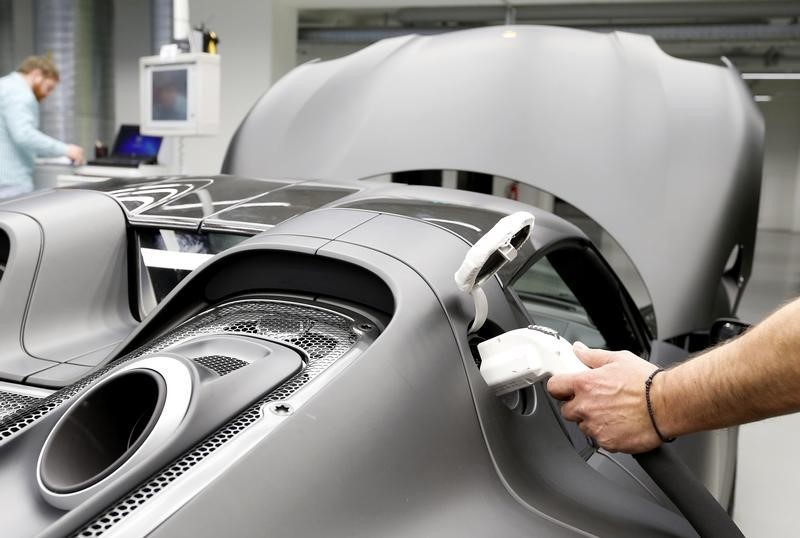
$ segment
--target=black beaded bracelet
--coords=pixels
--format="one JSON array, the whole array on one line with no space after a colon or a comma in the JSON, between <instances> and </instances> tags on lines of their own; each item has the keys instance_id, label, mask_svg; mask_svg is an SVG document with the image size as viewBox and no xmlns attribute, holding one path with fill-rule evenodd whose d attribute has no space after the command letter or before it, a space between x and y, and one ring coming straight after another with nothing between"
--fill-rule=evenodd
<instances>
[{"instance_id":1,"label":"black beaded bracelet","mask_svg":"<svg viewBox=\"0 0 800 538\"><path fill-rule=\"evenodd\" d=\"M665 370L658 368L649 375L649 376L645 382L645 396L648 414L654 429L661 441L667 443L672 442L676 439L675 437L665 438L657 427L654 415L650 394L651 387L654 377Z\"/></svg>"}]
</instances>

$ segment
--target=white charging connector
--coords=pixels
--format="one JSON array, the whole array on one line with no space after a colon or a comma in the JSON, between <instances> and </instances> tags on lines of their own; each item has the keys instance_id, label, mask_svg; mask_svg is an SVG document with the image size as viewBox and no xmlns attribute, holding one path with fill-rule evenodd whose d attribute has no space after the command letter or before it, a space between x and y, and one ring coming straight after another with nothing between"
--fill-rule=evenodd
<instances>
[{"instance_id":1,"label":"white charging connector","mask_svg":"<svg viewBox=\"0 0 800 538\"><path fill-rule=\"evenodd\" d=\"M548 376L567 373L577 373L589 369L573 352L572 345L551 328L533 325L526 328L513 330L478 344L477 348L481 358L480 372L488 385L499 395L530 386Z\"/></svg>"},{"instance_id":2,"label":"white charging connector","mask_svg":"<svg viewBox=\"0 0 800 538\"><path fill-rule=\"evenodd\" d=\"M516 258L518 251L528 239L533 228L535 217L528 212L517 212L501 219L469 249L462 263L454 275L454 280L459 289L472 295L475 307L475 317L467 332L471 334L476 333L484 325L488 312L488 304L486 296L481 286L506 264Z\"/></svg>"}]
</instances>

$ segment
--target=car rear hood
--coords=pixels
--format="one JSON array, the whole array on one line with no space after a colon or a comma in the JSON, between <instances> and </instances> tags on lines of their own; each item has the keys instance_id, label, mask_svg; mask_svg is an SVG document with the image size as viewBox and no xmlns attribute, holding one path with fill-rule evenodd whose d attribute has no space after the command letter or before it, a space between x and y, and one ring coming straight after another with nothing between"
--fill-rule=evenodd
<instances>
[{"instance_id":1,"label":"car rear hood","mask_svg":"<svg viewBox=\"0 0 800 538\"><path fill-rule=\"evenodd\" d=\"M621 33L606 34L560 28L518 26L484 28L426 37L410 36L385 40L342 59L301 65L280 81L255 105L232 141L223 169L226 173L274 178L353 179L406 170L451 169L488 173L521 181L568 201L602 225L622 246L638 269L652 297L661 339L706 328L714 316L729 310L751 269L761 178L763 121L746 87L734 69L672 58L659 49L651 37ZM730 276L729 298L720 293L726 262L738 244L741 255Z\"/></svg>"}]
</instances>

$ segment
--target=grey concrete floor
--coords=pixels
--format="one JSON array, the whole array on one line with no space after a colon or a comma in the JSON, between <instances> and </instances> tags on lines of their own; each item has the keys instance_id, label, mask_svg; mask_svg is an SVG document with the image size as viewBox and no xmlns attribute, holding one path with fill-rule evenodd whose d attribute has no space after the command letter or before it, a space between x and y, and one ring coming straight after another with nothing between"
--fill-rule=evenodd
<instances>
[{"instance_id":1,"label":"grey concrete floor","mask_svg":"<svg viewBox=\"0 0 800 538\"><path fill-rule=\"evenodd\" d=\"M735 492L734 519L747 537L753 538L797 536L800 532L800 457L800 413L741 426L740 430L736 488ZM757 322L786 302L800 295L800 233L759 231L757 241L752 275L738 312L741 319L753 323Z\"/></svg>"}]
</instances>

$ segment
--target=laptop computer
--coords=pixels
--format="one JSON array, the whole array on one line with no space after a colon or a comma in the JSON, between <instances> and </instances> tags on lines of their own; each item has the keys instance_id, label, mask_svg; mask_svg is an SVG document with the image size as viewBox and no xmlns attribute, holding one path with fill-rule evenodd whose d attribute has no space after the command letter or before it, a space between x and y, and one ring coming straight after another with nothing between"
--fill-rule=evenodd
<instances>
[{"instance_id":1,"label":"laptop computer","mask_svg":"<svg viewBox=\"0 0 800 538\"><path fill-rule=\"evenodd\" d=\"M143 164L157 164L157 158L163 137L140 135L139 125L120 125L111 154L107 156L88 161L87 165L128 167L135 168Z\"/></svg>"}]
</instances>

